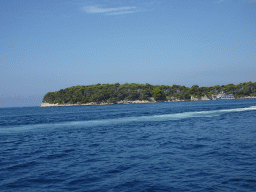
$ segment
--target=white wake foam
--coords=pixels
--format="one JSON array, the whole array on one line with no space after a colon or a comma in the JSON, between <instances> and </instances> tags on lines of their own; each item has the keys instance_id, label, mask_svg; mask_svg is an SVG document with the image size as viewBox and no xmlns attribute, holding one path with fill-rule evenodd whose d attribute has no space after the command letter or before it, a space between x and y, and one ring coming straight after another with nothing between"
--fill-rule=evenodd
<instances>
[{"instance_id":1,"label":"white wake foam","mask_svg":"<svg viewBox=\"0 0 256 192\"><path fill-rule=\"evenodd\" d=\"M17 126L5 128L0 128L0 134L3 133L12 133L22 131L31 131L48 130L60 128L81 128L85 127L104 126L116 124L124 124L132 122L155 121L166 121L179 120L189 118L208 117L219 116L223 114L235 112L239 112L256 110L256 106L253 106L244 108L226 109L218 110L204 111L186 112L180 113L168 114L160 115L146 116L132 117L128 117L112 119L103 119L97 120L83 121L79 121L65 122L59 123L45 124L29 125Z\"/></svg>"}]
</instances>

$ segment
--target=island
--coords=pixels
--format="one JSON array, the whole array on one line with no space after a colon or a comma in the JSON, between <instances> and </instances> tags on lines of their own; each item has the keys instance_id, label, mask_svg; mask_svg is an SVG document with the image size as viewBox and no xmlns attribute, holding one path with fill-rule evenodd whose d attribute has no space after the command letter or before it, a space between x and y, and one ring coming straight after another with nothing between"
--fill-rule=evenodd
<instances>
[{"instance_id":1,"label":"island","mask_svg":"<svg viewBox=\"0 0 256 192\"><path fill-rule=\"evenodd\" d=\"M190 88L185 86L177 85L152 85L148 83L144 84L130 83L121 84L117 83L113 84L99 84L82 86L80 85L62 89L58 91L53 92L49 92L44 96L41 107L47 107L72 106L95 105L124 104L146 103L165 102L194 101L216 100L217 96L220 94L227 94L231 95L236 99L243 99L256 98L256 82L246 82L235 85L233 84L224 85L220 86L219 85L208 87L199 87L198 85L194 85Z\"/></svg>"}]
</instances>

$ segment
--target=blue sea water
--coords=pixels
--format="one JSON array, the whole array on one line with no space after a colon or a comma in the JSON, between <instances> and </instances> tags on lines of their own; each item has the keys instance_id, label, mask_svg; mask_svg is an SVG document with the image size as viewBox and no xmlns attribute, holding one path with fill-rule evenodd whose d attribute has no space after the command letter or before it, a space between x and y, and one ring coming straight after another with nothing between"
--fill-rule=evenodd
<instances>
[{"instance_id":1,"label":"blue sea water","mask_svg":"<svg viewBox=\"0 0 256 192\"><path fill-rule=\"evenodd\" d=\"M0 191L111 191L203 191L256 191L256 98L246 100L214 101L119 105L69 107L49 108L31 107L23 108L0 108Z\"/></svg>"}]
</instances>

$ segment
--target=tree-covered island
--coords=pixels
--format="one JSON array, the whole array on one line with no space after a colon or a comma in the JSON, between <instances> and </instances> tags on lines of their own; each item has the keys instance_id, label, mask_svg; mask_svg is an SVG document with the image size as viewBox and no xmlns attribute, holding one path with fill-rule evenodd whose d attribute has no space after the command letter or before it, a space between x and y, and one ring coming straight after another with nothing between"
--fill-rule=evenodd
<instances>
[{"instance_id":1,"label":"tree-covered island","mask_svg":"<svg viewBox=\"0 0 256 192\"><path fill-rule=\"evenodd\" d=\"M256 98L256 83L247 82L235 85L231 84L219 86L219 85L208 87L200 87L197 85L193 85L191 88L174 84L173 86L165 85L152 85L147 83L145 84L128 83L122 84L117 83L113 84L101 84L82 86L79 85L63 89L53 92L49 92L44 96L43 100L43 104L73 105L96 104L109 104L130 103L125 101L151 102L172 101L179 101L202 100L212 100L220 93L233 94L235 98Z\"/></svg>"}]
</instances>

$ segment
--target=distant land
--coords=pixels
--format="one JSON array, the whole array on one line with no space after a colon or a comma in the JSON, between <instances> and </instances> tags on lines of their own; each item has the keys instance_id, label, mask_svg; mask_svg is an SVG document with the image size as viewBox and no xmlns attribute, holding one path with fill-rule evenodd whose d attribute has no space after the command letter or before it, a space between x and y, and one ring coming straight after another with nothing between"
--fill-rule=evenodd
<instances>
[{"instance_id":1,"label":"distant land","mask_svg":"<svg viewBox=\"0 0 256 192\"><path fill-rule=\"evenodd\" d=\"M246 82L235 85L233 84L224 85L220 86L219 85L208 87L200 87L197 85L193 85L191 88L174 84L173 86L165 85L152 85L147 83L145 84L130 83L121 84L117 83L113 84L99 84L83 86L79 85L63 89L53 92L49 92L44 96L41 107L64 106L94 105L121 104L142 103L165 102L190 101L211 100L215 100L218 93L233 94L236 99L256 98L256 82Z\"/></svg>"}]
</instances>

